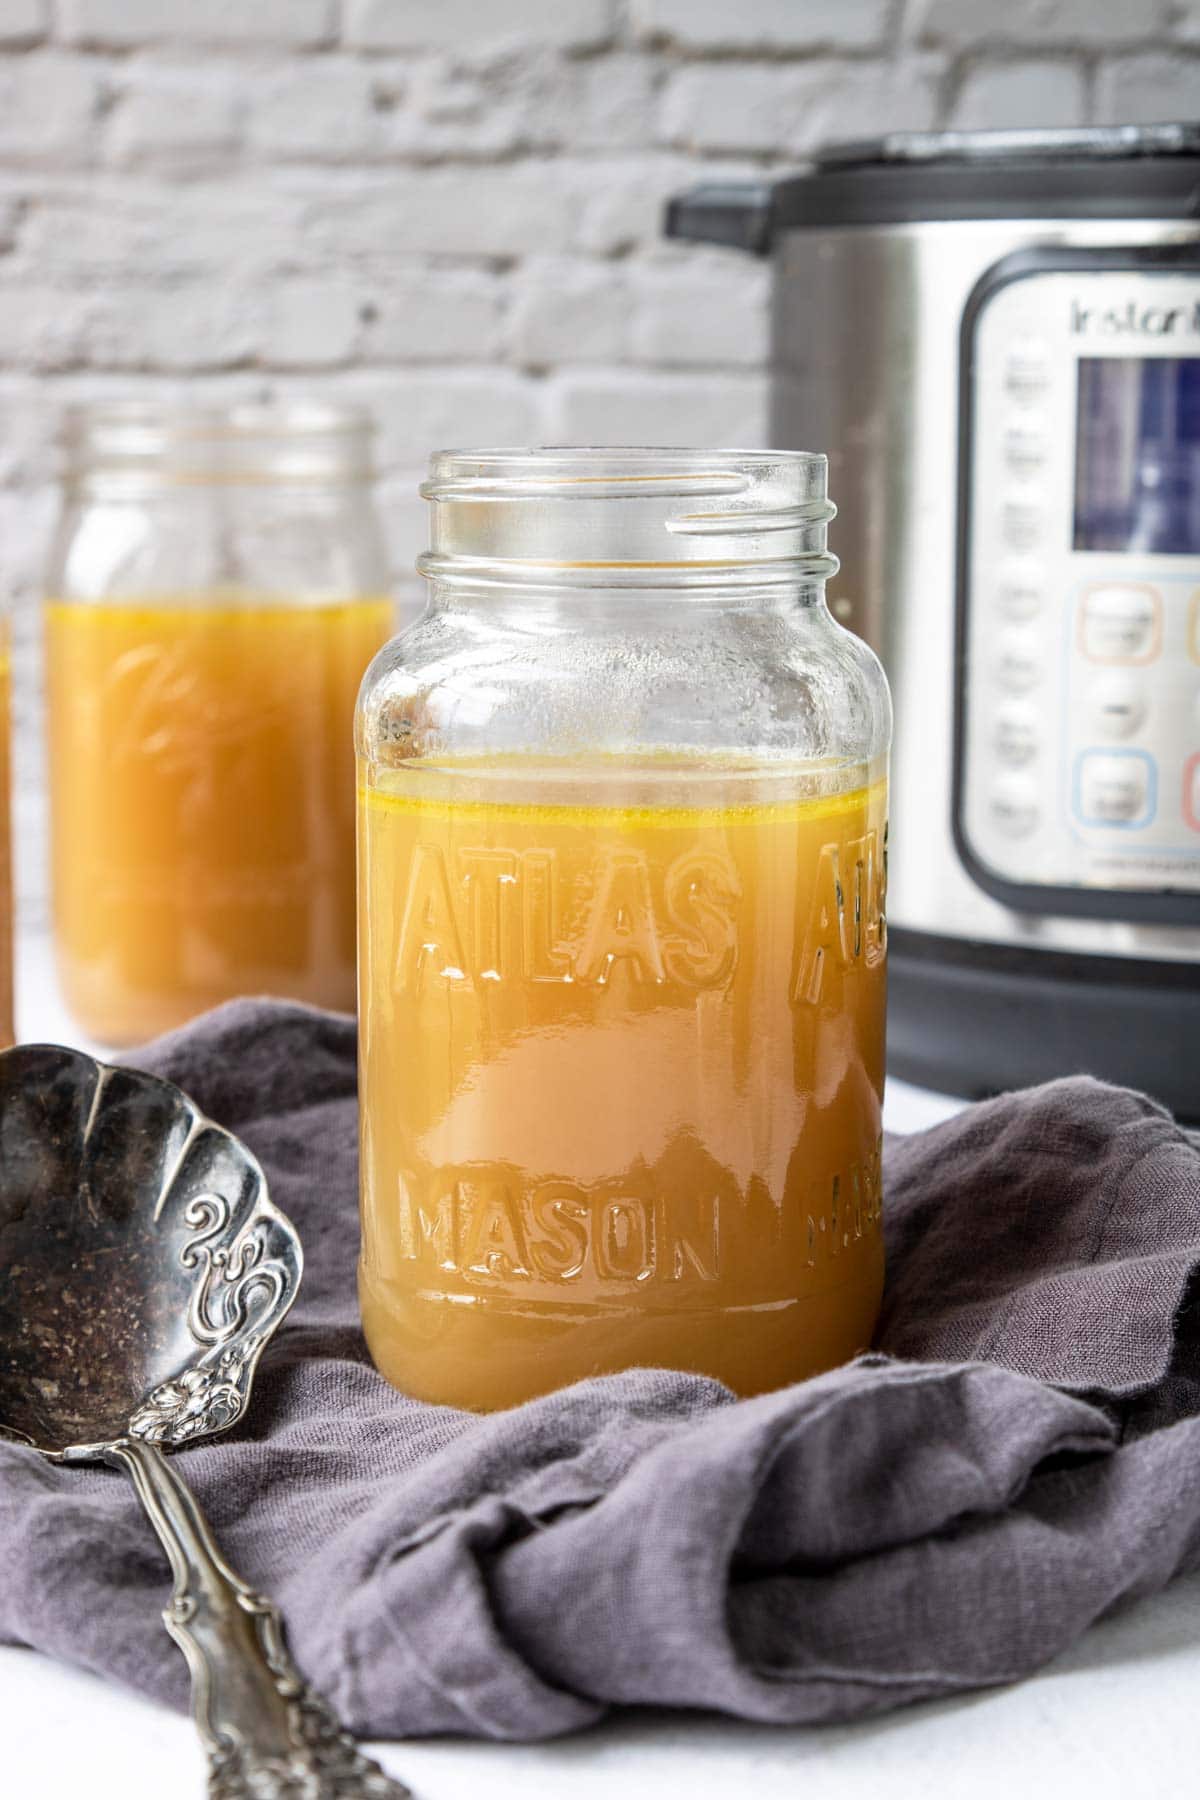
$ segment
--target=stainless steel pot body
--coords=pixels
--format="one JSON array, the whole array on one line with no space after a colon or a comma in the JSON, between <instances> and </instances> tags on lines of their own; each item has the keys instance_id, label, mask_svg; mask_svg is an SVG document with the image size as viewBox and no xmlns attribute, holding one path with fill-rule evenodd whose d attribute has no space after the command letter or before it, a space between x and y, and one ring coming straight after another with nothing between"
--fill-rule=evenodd
<instances>
[{"instance_id":1,"label":"stainless steel pot body","mask_svg":"<svg viewBox=\"0 0 1200 1800\"><path fill-rule=\"evenodd\" d=\"M1138 904L1115 899L1109 916L1080 916L1028 892L1013 905L1003 883L984 885L969 865L956 819L968 750L955 702L961 699L961 521L963 440L961 343L970 300L989 271L1028 250L1105 255L1200 244L1195 222L1009 219L788 229L775 243L773 444L826 450L840 511L833 542L843 565L829 592L835 615L865 637L883 659L895 699L889 921L900 942L917 933L925 945L995 947L1001 977L1005 951L1025 952L1024 970L1062 970L1062 957L1097 959L1082 966L1098 977L1131 958L1169 982L1169 970L1200 967L1200 925L1187 923L1187 899L1167 919L1138 915ZM1050 466L1046 504L1059 516L1073 501ZM1057 731L1052 693L1043 702L1046 733ZM987 1086L1013 1079L1007 1066ZM1031 1056L1030 1073L1044 1072Z\"/></svg>"}]
</instances>

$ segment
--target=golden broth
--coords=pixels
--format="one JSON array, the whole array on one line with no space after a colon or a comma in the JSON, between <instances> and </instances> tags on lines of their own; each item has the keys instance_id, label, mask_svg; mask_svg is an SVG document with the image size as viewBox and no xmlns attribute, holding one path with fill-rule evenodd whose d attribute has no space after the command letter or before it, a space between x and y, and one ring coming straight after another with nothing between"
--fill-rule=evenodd
<instances>
[{"instance_id":1,"label":"golden broth","mask_svg":"<svg viewBox=\"0 0 1200 1800\"><path fill-rule=\"evenodd\" d=\"M182 597L151 603L59 603L45 608L56 945L65 996L80 1025L103 1042L128 1043L149 1037L239 993L267 993L348 1009L354 1002L353 712L361 674L392 628L392 603L377 596L331 604L243 603L222 606Z\"/></svg>"},{"instance_id":2,"label":"golden broth","mask_svg":"<svg viewBox=\"0 0 1200 1800\"><path fill-rule=\"evenodd\" d=\"M884 782L806 798L804 780L731 773L718 783L674 769L667 802L651 778L616 799L611 774L579 772L565 804L534 769L521 777L522 800L492 801L484 774L421 772L410 765L359 791L362 1257L359 1285L367 1340L380 1371L413 1396L472 1407L503 1407L576 1378L646 1362L706 1372L745 1394L770 1389L844 1360L869 1343L883 1287L879 1162L884 1055Z\"/></svg>"}]
</instances>

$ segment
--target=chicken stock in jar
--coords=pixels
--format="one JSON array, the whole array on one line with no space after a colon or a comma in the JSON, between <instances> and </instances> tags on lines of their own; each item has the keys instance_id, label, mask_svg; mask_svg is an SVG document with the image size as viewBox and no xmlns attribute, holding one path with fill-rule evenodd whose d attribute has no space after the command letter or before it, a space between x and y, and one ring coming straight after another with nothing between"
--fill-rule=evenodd
<instances>
[{"instance_id":1,"label":"chicken stock in jar","mask_svg":"<svg viewBox=\"0 0 1200 1800\"><path fill-rule=\"evenodd\" d=\"M707 1373L748 1395L839 1363L869 1344L883 1287L880 1155L884 1049L888 693L878 662L826 610L826 460L797 452L543 451L439 454L425 490L434 510L427 613L374 659L358 710L362 1310L369 1346L383 1374L414 1396L470 1407L497 1408L585 1376L647 1363Z\"/></svg>"}]
</instances>

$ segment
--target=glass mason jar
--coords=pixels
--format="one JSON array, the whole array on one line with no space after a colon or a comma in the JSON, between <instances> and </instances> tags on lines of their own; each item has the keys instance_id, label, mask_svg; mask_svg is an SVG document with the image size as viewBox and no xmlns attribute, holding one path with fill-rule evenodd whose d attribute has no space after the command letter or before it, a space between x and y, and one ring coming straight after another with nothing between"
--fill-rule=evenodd
<instances>
[{"instance_id":1,"label":"glass mason jar","mask_svg":"<svg viewBox=\"0 0 1200 1800\"><path fill-rule=\"evenodd\" d=\"M45 639L54 908L58 962L65 997L80 1026L103 1043L124 1044L150 1037L235 994L266 993L348 1010L354 1003L354 877L351 721L362 671L393 627L382 544L370 496L369 420L355 409L308 403L193 411L142 403L81 409L68 419L64 508L47 581Z\"/></svg>"},{"instance_id":2,"label":"glass mason jar","mask_svg":"<svg viewBox=\"0 0 1200 1800\"><path fill-rule=\"evenodd\" d=\"M415 1397L478 1408L501 1407L581 1377L645 1363L704 1372L749 1395L841 1362L870 1343L883 1283L879 1161L884 1068L886 791L891 702L877 659L826 610L826 459L798 453L561 449L438 454L423 492L434 508L427 611L374 659L358 706L362 1251L359 1287L368 1345L383 1375Z\"/></svg>"}]
</instances>

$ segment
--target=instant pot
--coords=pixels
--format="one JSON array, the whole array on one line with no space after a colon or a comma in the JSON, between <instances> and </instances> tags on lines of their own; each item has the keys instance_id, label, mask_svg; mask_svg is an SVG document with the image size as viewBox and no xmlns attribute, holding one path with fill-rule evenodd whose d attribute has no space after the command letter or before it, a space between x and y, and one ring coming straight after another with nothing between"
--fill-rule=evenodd
<instances>
[{"instance_id":1,"label":"instant pot","mask_svg":"<svg viewBox=\"0 0 1200 1800\"><path fill-rule=\"evenodd\" d=\"M893 686L896 720L889 889L892 1068L909 1079L973 1096L1081 1069L1146 1089L1189 1116L1200 1112L1200 330L1200 125L898 136L826 149L804 173L776 182L701 186L670 204L667 233L774 257L772 443L827 451L841 515L835 542L843 567L829 595L836 613L879 651Z\"/></svg>"}]
</instances>

